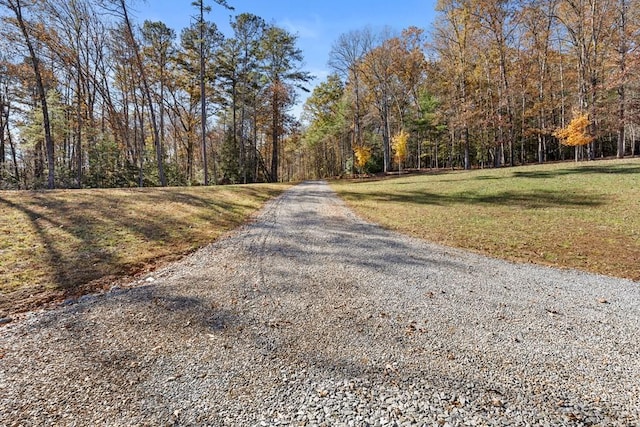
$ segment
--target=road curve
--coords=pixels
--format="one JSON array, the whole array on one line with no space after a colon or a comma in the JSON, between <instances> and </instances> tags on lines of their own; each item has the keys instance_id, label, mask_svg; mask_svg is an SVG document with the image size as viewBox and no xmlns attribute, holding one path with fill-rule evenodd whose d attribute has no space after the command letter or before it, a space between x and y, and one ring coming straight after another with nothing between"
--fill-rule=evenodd
<instances>
[{"instance_id":1,"label":"road curve","mask_svg":"<svg viewBox=\"0 0 640 427\"><path fill-rule=\"evenodd\" d=\"M115 288L104 294L87 296L74 303L51 311L33 313L0 329L0 425L123 425L299 426L528 425L640 425L640 286L633 282L583 273L506 262L434 245L393 233L358 219L323 182L310 182L296 186L268 204L252 224L180 261L145 277L129 289Z\"/></svg>"}]
</instances>

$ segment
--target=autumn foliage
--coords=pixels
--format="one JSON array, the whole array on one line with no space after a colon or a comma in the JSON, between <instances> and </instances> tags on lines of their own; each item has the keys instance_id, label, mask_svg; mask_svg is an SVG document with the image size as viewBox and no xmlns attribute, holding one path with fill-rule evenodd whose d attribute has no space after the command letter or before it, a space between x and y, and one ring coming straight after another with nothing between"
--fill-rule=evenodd
<instances>
[{"instance_id":1,"label":"autumn foliage","mask_svg":"<svg viewBox=\"0 0 640 427\"><path fill-rule=\"evenodd\" d=\"M364 146L358 146L354 148L355 158L355 164L358 169L362 173L366 165L371 157L371 148Z\"/></svg>"},{"instance_id":2,"label":"autumn foliage","mask_svg":"<svg viewBox=\"0 0 640 427\"><path fill-rule=\"evenodd\" d=\"M563 145L570 146L583 146L592 142L594 138L590 134L589 136L588 128L590 124L588 113L581 114L577 114L567 127L556 130L554 134L561 142Z\"/></svg>"},{"instance_id":3,"label":"autumn foliage","mask_svg":"<svg viewBox=\"0 0 640 427\"><path fill-rule=\"evenodd\" d=\"M393 137L392 142L392 146L394 153L394 158L399 167L400 168L403 161L406 159L407 153L409 134L403 129L397 134Z\"/></svg>"}]
</instances>

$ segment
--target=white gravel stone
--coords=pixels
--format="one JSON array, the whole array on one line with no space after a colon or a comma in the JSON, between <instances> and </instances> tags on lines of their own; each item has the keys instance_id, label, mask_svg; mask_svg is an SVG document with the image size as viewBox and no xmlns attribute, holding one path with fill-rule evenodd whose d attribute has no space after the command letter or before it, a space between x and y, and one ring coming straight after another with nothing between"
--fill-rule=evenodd
<instances>
[{"instance_id":1,"label":"white gravel stone","mask_svg":"<svg viewBox=\"0 0 640 427\"><path fill-rule=\"evenodd\" d=\"M137 425L270 426L284 425L351 426L578 425L627 426L640 425L640 288L637 283L578 272L510 263L410 239L359 220L324 183L312 182L299 185L268 204L254 223L180 261L157 272L131 289L115 287L102 296L81 298L55 310L31 314L0 327L0 425L124 426Z\"/></svg>"}]
</instances>

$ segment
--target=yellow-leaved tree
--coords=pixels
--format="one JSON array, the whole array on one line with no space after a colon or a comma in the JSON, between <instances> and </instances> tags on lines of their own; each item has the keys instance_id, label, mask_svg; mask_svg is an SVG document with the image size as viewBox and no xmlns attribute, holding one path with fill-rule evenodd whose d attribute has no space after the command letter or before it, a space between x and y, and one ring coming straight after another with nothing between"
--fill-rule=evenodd
<instances>
[{"instance_id":1,"label":"yellow-leaved tree","mask_svg":"<svg viewBox=\"0 0 640 427\"><path fill-rule=\"evenodd\" d=\"M578 113L565 128L557 129L554 134L560 141L563 145L576 147L576 162L578 159L578 148L586 145L592 142L594 138L589 134L588 129L590 122L588 115L588 113Z\"/></svg>"},{"instance_id":2,"label":"yellow-leaved tree","mask_svg":"<svg viewBox=\"0 0 640 427\"><path fill-rule=\"evenodd\" d=\"M355 160L355 165L362 174L366 165L371 157L371 148L364 146L357 146L354 148Z\"/></svg>"},{"instance_id":3,"label":"yellow-leaved tree","mask_svg":"<svg viewBox=\"0 0 640 427\"><path fill-rule=\"evenodd\" d=\"M403 129L397 134L393 137L392 142L392 147L394 151L394 158L399 168L400 172L402 167L402 163L406 158L407 154L409 134Z\"/></svg>"}]
</instances>

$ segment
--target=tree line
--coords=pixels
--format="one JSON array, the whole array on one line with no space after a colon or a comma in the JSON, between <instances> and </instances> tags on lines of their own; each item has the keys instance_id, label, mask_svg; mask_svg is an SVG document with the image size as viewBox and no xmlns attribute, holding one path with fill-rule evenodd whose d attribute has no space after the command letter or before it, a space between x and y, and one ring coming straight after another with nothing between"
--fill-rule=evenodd
<instances>
[{"instance_id":1,"label":"tree line","mask_svg":"<svg viewBox=\"0 0 640 427\"><path fill-rule=\"evenodd\" d=\"M289 111L296 101L296 89L310 80L311 76L300 68L303 58L295 35L252 14L239 14L231 19L232 34L225 36L207 17L212 9L202 0L192 2L193 24L177 33L162 22L136 22L129 0L0 0L0 188L108 187L243 183L280 180L282 148L280 143L297 125ZM223 0L214 0L216 8L232 8Z\"/></svg>"},{"instance_id":2,"label":"tree line","mask_svg":"<svg viewBox=\"0 0 640 427\"><path fill-rule=\"evenodd\" d=\"M347 173L390 171L402 168L459 168L511 166L528 163L615 156L620 157L638 154L640 114L640 3L636 0L438 0L435 24L427 31L417 28L409 28L396 35L390 29L376 30L366 28L341 35L334 43L329 61L334 73L317 87L304 106L307 129L289 150L300 152L296 173L299 177L337 176Z\"/></svg>"},{"instance_id":3,"label":"tree line","mask_svg":"<svg viewBox=\"0 0 640 427\"><path fill-rule=\"evenodd\" d=\"M177 33L162 22L136 22L129 0L0 0L0 188L106 187L240 183L303 179L406 169L494 167L562 160L637 155L640 117L640 0L438 0L436 22L430 29L408 28L399 33L389 29L358 29L339 35L334 42L328 62L333 73L318 85L306 101L301 120L290 115L298 94L312 79L302 68L303 57L295 35L252 14L239 14L231 19L231 34L225 36L207 17L213 10L202 0L192 2L193 24ZM217 11L230 7L225 0L214 0Z\"/></svg>"}]
</instances>

